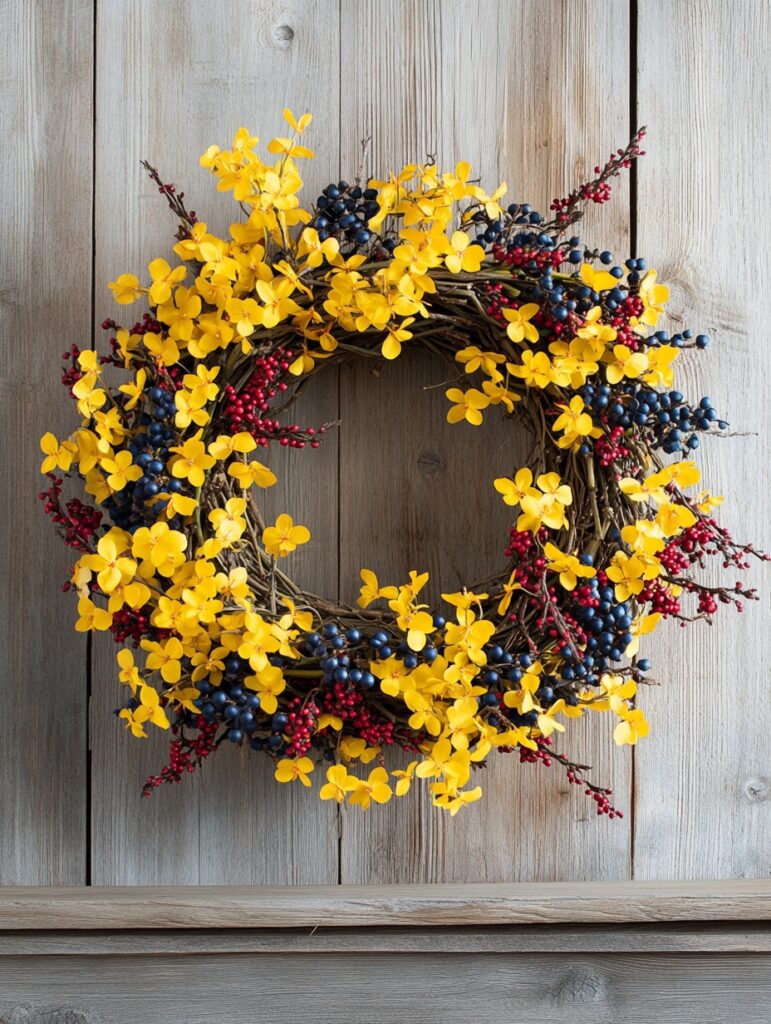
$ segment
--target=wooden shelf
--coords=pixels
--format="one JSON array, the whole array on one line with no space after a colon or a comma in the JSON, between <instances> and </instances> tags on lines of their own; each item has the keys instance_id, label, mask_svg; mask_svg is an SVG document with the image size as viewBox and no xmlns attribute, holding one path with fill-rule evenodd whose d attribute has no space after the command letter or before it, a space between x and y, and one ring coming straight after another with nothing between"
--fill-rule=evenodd
<instances>
[{"instance_id":1,"label":"wooden shelf","mask_svg":"<svg viewBox=\"0 0 771 1024\"><path fill-rule=\"evenodd\" d=\"M12 887L0 888L0 930L62 930L267 929L502 926L521 925L607 925L652 922L771 922L771 879L685 882L659 881L634 882L385 886L177 887L70 887L28 888Z\"/></svg>"},{"instance_id":2,"label":"wooden shelf","mask_svg":"<svg viewBox=\"0 0 771 1024\"><path fill-rule=\"evenodd\" d=\"M771 880L736 881L285 887L0 888L0 1019L42 1024L54 1019L93 1024L103 1021L216 1024L226 1015L235 1024L250 1024L258 1017L281 1024L310 1020L323 1024L350 1018L388 1024L463 1024L478 1019L574 1024L583 1019L602 1024L677 1024L693 1020L766 1024L771 1018Z\"/></svg>"}]
</instances>

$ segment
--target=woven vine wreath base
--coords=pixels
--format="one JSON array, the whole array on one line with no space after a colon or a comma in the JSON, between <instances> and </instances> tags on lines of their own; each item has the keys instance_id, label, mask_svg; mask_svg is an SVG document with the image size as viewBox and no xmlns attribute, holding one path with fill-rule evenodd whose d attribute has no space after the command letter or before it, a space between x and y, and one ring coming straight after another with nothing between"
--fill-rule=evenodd
<instances>
[{"instance_id":1,"label":"woven vine wreath base","mask_svg":"<svg viewBox=\"0 0 771 1024\"><path fill-rule=\"evenodd\" d=\"M610 253L587 249L570 231L585 204L609 199L612 179L640 153L641 132L544 217L523 202L501 206L505 185L488 195L463 163L442 174L435 164L413 165L383 181L329 184L309 212L300 208L298 162L313 155L299 140L311 119L284 113L293 133L269 142L270 163L257 156L255 139L241 128L230 151L211 147L200 161L238 201L243 216L224 238L212 233L148 164L147 170L179 220L174 269L164 258L151 261L147 286L130 273L109 284L119 305L147 296L150 310L129 329L105 320L112 342L107 356L72 348L64 378L82 418L70 439L43 438L46 508L78 555L71 582L79 597L78 630L109 630L123 647L117 655L126 701L115 713L139 739L151 728L172 729L170 763L143 791L180 779L227 740L273 757L277 781L310 786L313 771L324 773L320 798L367 807L407 794L416 779L428 785L434 804L453 814L482 795L477 772L494 752L516 754L519 761L561 764L604 814L619 816L607 790L556 748L571 719L593 712L611 713L617 744L635 744L649 729L637 700L650 664L637 656L640 638L668 616L685 623L755 595L741 584L710 588L696 579L710 557L744 570L752 547L736 544L711 515L720 499L696 490L699 435L727 430L708 398L690 404L674 387L673 363L683 349L705 349L707 336L668 335L657 326L668 292L638 257L616 266ZM421 600L428 577L418 565L405 580L378 581L375 566L362 567L359 603L347 607L305 591L282 571L282 558L313 540L287 511L268 524L260 511L259 489L280 484L270 467L271 447L319 447L327 430L288 423L292 402L308 381L345 359L398 359L404 347L435 353L450 366L447 420L468 431L492 416L532 438L527 463L490 482L513 512L508 545L498 574L443 596L440 609ZM89 501L62 498L64 476L79 478ZM405 767L389 770L384 755L394 745L414 755ZM107 363L130 374L111 387L104 372Z\"/></svg>"}]
</instances>

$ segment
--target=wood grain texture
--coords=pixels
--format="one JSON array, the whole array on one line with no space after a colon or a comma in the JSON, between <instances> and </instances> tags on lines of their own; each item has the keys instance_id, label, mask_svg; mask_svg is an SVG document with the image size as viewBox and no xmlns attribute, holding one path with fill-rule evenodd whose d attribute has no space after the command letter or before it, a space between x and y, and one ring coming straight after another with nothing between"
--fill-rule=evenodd
<instances>
[{"instance_id":1,"label":"wood grain texture","mask_svg":"<svg viewBox=\"0 0 771 1024\"><path fill-rule=\"evenodd\" d=\"M164 179L184 188L190 206L214 229L223 231L241 215L231 198L217 193L214 180L198 166L198 156L213 142L226 146L239 126L245 125L268 139L282 128L281 108L315 111L313 144L319 159L309 165L308 188L313 196L338 158L338 18L335 0L281 2L242 0L223 6L197 0L107 0L99 5L97 111L97 321L113 311L105 285L124 269L140 273L153 256L170 254L176 224L138 162L145 157L159 168ZM298 788L276 785L269 761L246 750L224 749L205 765L199 776L140 800L141 782L165 763L167 736L155 736L141 747L117 727L111 712L120 702L112 641L99 642L94 664L93 739L93 881L106 884L217 883L300 883L337 881L337 812ZM281 494L267 498L267 514L288 510L313 529L314 541L290 568L305 585L335 595L338 576L333 556L337 542L337 441L333 433L317 453L270 452L265 459L279 474ZM337 390L334 378L299 399L295 413L303 423L316 424L337 418Z\"/></svg>"},{"instance_id":2,"label":"wood grain texture","mask_svg":"<svg viewBox=\"0 0 771 1024\"><path fill-rule=\"evenodd\" d=\"M0 929L65 929L255 928L319 927L505 925L531 923L609 923L659 921L771 921L771 882L757 879L713 882L645 882L480 884L343 886L172 887L0 888Z\"/></svg>"},{"instance_id":3,"label":"wood grain texture","mask_svg":"<svg viewBox=\"0 0 771 1024\"><path fill-rule=\"evenodd\" d=\"M771 550L768 499L771 492L768 397L769 351L764 327L769 314L765 283L771 270L771 223L766 213L768 187L765 172L771 116L771 69L768 59L771 11L765 2L690 2L678 4L640 0L639 117L651 126L646 156L639 164L638 248L672 288L671 322L710 332L714 344L704 353L686 354L683 392L696 399L706 393L740 436L704 441L698 453L705 487L727 499L716 517L739 539ZM754 564L752 574L712 572L712 584L744 577L759 588L761 604L750 603L744 615L721 608L711 629L702 623L655 638L654 673L664 684L643 695L652 733L637 751L634 878L769 876L771 872L771 762L767 723L771 714L769 614L771 591L768 568Z\"/></svg>"},{"instance_id":4,"label":"wood grain texture","mask_svg":"<svg viewBox=\"0 0 771 1024\"><path fill-rule=\"evenodd\" d=\"M43 4L3 3L0 63L2 78L0 172L4 196L0 214L0 368L0 514L4 542L0 548L0 627L2 718L0 757L0 884L76 884L85 882L86 646L72 631L74 601L58 591L71 574L72 554L60 541L35 496L49 484L38 472L42 457L37 440L48 430L65 439L76 424L76 414L56 371L63 351L75 342L83 349L90 346L92 69L92 3L64 0L57 19L50 18Z\"/></svg>"},{"instance_id":5,"label":"wood grain texture","mask_svg":"<svg viewBox=\"0 0 771 1024\"><path fill-rule=\"evenodd\" d=\"M429 954L418 956L393 954L285 955L265 954L219 956L214 963L202 957L56 957L42 971L37 957L0 958L0 1020L5 1024L97 1024L147 1024L161 1019L168 1024L221 1024L224 1011L232 1024L252 1024L256 1017L279 1024L308 1020L329 1024L348 1019L394 1024L415 1019L416 1007L424 1024L466 1024L475 1019L498 1020L519 1024L679 1024L722 1024L731 1019L747 1024L767 1024L771 1010L771 956L759 954L580 955L559 959L547 954Z\"/></svg>"},{"instance_id":6,"label":"wood grain texture","mask_svg":"<svg viewBox=\"0 0 771 1024\"><path fill-rule=\"evenodd\" d=\"M342 49L351 59L350 79L341 96L342 151L352 164L360 139L372 135L369 166L376 177L432 154L443 168L466 158L491 192L503 178L509 183L508 201L528 201L545 210L552 196L579 179L627 136L629 27L627 3L442 0L409 2L342 0ZM429 570L436 581L432 594L483 578L501 566L510 519L491 482L520 466L526 453L526 437L492 414L482 428L446 424L445 387L423 390L458 375L452 366L409 352L373 381L368 366L345 367L341 380L341 574L343 597L354 595L361 566L373 569L387 582L406 580L407 569ZM424 789L365 816L344 812L341 875L349 883L626 878L630 869L629 823L596 818L591 803L555 769L547 771L495 754L479 778L485 796L452 821L433 810ZM614 789L618 805L630 812L631 756L614 748L606 721L573 722L565 746ZM587 219L586 235L623 250L628 241L629 209L627 186L623 184L610 209ZM346 483L366 465L367 490ZM371 40L390 40L372 60Z\"/></svg>"},{"instance_id":7,"label":"wood grain texture","mask_svg":"<svg viewBox=\"0 0 771 1024\"><path fill-rule=\"evenodd\" d=\"M591 925L526 925L411 927L302 928L136 931L26 931L0 932L0 956L33 956L39 958L62 955L95 956L131 956L139 954L186 956L193 953L211 955L264 952L303 953L474 953L603 953L704 952L771 953L771 923L683 922Z\"/></svg>"}]
</instances>

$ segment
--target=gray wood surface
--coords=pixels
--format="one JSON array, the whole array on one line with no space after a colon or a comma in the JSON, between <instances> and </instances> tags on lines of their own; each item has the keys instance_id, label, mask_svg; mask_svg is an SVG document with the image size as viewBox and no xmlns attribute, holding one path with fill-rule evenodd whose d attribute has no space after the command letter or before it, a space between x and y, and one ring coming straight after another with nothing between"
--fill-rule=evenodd
<instances>
[{"instance_id":1,"label":"gray wood surface","mask_svg":"<svg viewBox=\"0 0 771 1024\"><path fill-rule=\"evenodd\" d=\"M255 928L323 927L503 925L530 923L610 923L664 921L771 921L771 881L750 879L713 882L617 882L342 886L168 887L0 888L0 928L28 930L72 929Z\"/></svg>"},{"instance_id":2,"label":"gray wood surface","mask_svg":"<svg viewBox=\"0 0 771 1024\"><path fill-rule=\"evenodd\" d=\"M342 153L353 154L361 137L372 135L371 166L381 174L433 154L443 168L467 158L490 191L506 179L509 201L530 201L540 210L626 138L628 77L629 5L618 2L511 2L343 0L343 48L354 64L342 96ZM441 361L408 353L372 379L367 366L353 365L343 371L341 447L341 577L344 597L353 594L361 565L376 570L383 581L401 581L409 568L431 571L434 595L487 577L501 565L511 519L490 482L519 468L528 448L524 432L490 414L482 427L445 424L447 402L441 384L457 372ZM629 816L624 820L598 819L591 803L554 768L518 764L518 756L493 755L479 777L484 799L464 810L462 825L436 813L423 789L364 816L346 812L342 820L341 879L348 883L454 882L624 878L630 875L631 753L614 748L608 721L586 719L573 725L568 743L574 756L592 765ZM613 204L587 220L586 233L623 251L629 236L628 190L623 184ZM345 483L362 464L374 466L367 485L354 495ZM370 39L391 40L373 60Z\"/></svg>"},{"instance_id":3,"label":"gray wood surface","mask_svg":"<svg viewBox=\"0 0 771 1024\"><path fill-rule=\"evenodd\" d=\"M740 436L703 443L698 453L705 487L726 497L718 517L738 539L771 549L768 501L771 490L768 390L769 350L764 338L769 302L764 282L771 271L771 221L767 212L768 184L764 173L771 122L771 69L767 52L771 29L771 8L763 1L670 3L666 0L640 0L638 118L651 127L645 158L639 164L638 249L670 284L672 319L712 333L713 345L704 353L686 355L683 392L698 397L707 393ZM771 605L771 573L755 564L751 577L762 598L742 615L722 608L710 629L703 623L655 634L653 673L664 684L643 694L652 732L636 749L634 878L771 876L771 751L766 724L771 714L769 609Z\"/></svg>"},{"instance_id":4,"label":"gray wood surface","mask_svg":"<svg viewBox=\"0 0 771 1024\"><path fill-rule=\"evenodd\" d=\"M505 1021L509 1024L655 1024L722 1024L731 1019L747 1024L767 1024L771 1010L771 956L760 954L583 954L567 957L519 952L511 954L397 954L285 955L278 953L208 957L141 956L96 958L68 956L52 958L41 972L39 957L0 958L0 1020L5 1024L134 1024L161 1020L168 1024L251 1024L256 1019L286 1024L307 1020L328 1024L350 1019L388 1024L419 1021L423 1024L465 1024L476 1019Z\"/></svg>"},{"instance_id":5,"label":"gray wood surface","mask_svg":"<svg viewBox=\"0 0 771 1024\"><path fill-rule=\"evenodd\" d=\"M37 442L49 430L65 439L77 423L73 405L59 381L61 354L74 342L84 349L90 346L92 78L91 2L63 0L54 19L42 4L3 3L0 60L2 71L2 117L0 235L0 521L3 525L0 549L0 706L3 710L0 749L0 884L77 884L85 882L86 808L86 679L85 642L72 631L74 602L59 589L70 576L74 555L57 537L36 496L49 485L38 471L43 458Z\"/></svg>"}]
</instances>

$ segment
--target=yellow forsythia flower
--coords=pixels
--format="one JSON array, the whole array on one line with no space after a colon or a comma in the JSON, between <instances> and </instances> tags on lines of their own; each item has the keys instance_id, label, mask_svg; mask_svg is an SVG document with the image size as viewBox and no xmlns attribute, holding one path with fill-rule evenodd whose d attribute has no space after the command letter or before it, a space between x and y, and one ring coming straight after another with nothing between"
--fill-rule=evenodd
<instances>
[{"instance_id":1,"label":"yellow forsythia flower","mask_svg":"<svg viewBox=\"0 0 771 1024\"><path fill-rule=\"evenodd\" d=\"M291 516L283 513L277 517L275 525L266 527L262 536L263 543L267 552L274 557L284 557L293 551L299 546L308 542L311 535L307 527L300 525L295 525Z\"/></svg>"},{"instance_id":2,"label":"yellow forsythia flower","mask_svg":"<svg viewBox=\"0 0 771 1024\"><path fill-rule=\"evenodd\" d=\"M278 763L274 775L277 781L283 783L287 783L299 779L303 786L310 787L311 783L309 775L314 769L314 763L309 757L301 757L295 759L283 758Z\"/></svg>"}]
</instances>

